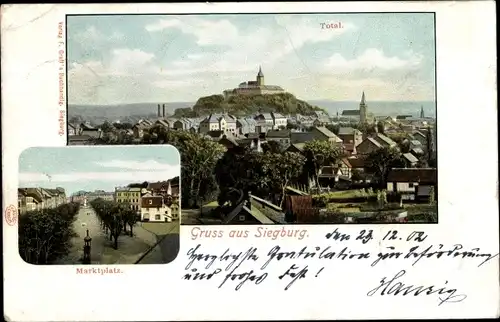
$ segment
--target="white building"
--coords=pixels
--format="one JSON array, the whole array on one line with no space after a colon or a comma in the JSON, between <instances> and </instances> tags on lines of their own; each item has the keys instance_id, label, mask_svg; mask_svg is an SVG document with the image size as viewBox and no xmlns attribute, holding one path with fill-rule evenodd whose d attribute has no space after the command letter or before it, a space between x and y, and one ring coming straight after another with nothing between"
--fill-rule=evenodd
<instances>
[{"instance_id":1,"label":"white building","mask_svg":"<svg viewBox=\"0 0 500 322\"><path fill-rule=\"evenodd\" d=\"M202 121L200 122L199 127L199 131L201 134L205 134L211 131L221 131L227 133L236 134L236 119L234 116L226 114L219 115L217 114L211 114Z\"/></svg>"},{"instance_id":2,"label":"white building","mask_svg":"<svg viewBox=\"0 0 500 322\"><path fill-rule=\"evenodd\" d=\"M271 113L274 125L273 123L273 125L275 130L280 129L281 127L285 128L287 125L287 121L288 121L286 117L278 113L272 112L274 113Z\"/></svg>"},{"instance_id":3,"label":"white building","mask_svg":"<svg viewBox=\"0 0 500 322\"><path fill-rule=\"evenodd\" d=\"M172 212L170 208L165 204L162 196L149 196L147 197L142 197L141 210L141 221L158 222L172 222Z\"/></svg>"},{"instance_id":4,"label":"white building","mask_svg":"<svg viewBox=\"0 0 500 322\"><path fill-rule=\"evenodd\" d=\"M396 192L401 194L402 199L407 200L415 200L421 198L429 198L432 189L433 189L436 194L437 183L437 175L436 168L394 168L389 172L387 180L387 191L392 192ZM437 198L437 195L435 194L433 198Z\"/></svg>"}]
</instances>

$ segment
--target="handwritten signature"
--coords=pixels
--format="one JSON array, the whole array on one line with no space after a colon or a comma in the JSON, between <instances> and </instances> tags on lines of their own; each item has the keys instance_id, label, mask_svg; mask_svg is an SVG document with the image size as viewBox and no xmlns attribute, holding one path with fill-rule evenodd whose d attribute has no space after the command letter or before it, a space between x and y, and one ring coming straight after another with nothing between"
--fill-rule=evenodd
<instances>
[{"instance_id":1,"label":"handwritten signature","mask_svg":"<svg viewBox=\"0 0 500 322\"><path fill-rule=\"evenodd\" d=\"M371 296L378 295L382 296L391 295L398 296L396 295L406 296L411 295L415 296L424 295L439 295L439 306L445 303L456 303L461 302L467 298L467 295L463 294L455 294L458 289L448 288L446 286L439 287L434 285L426 286L407 285L400 280L406 274L406 270L400 270L395 276L388 280L387 276L382 278L379 285L367 293L367 296ZM445 286L449 282L445 281Z\"/></svg>"}]
</instances>

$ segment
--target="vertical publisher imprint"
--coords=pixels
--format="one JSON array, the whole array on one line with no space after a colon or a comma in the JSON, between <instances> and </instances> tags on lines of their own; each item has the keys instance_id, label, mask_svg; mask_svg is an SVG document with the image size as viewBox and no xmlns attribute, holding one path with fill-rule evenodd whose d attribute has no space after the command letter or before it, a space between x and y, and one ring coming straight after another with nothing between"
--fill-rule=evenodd
<instances>
[{"instance_id":1,"label":"vertical publisher imprint","mask_svg":"<svg viewBox=\"0 0 500 322\"><path fill-rule=\"evenodd\" d=\"M59 91L58 100L58 104L60 108L65 107L65 51L64 30L64 26L63 22L58 22L58 32L57 36L58 42L58 65L59 63L58 72L58 93ZM58 134L61 136L65 135L65 110L60 110L58 117L58 121L59 125L58 130Z\"/></svg>"}]
</instances>

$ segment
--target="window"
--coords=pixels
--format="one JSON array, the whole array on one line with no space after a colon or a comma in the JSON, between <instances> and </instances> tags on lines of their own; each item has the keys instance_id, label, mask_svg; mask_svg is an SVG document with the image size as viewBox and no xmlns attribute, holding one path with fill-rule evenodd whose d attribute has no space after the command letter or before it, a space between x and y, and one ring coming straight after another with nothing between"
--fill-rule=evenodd
<instances>
[{"instance_id":1,"label":"window","mask_svg":"<svg viewBox=\"0 0 500 322\"><path fill-rule=\"evenodd\" d=\"M161 220L161 215L155 215L155 220Z\"/></svg>"},{"instance_id":2,"label":"window","mask_svg":"<svg viewBox=\"0 0 500 322\"><path fill-rule=\"evenodd\" d=\"M245 215L239 215L239 221L245 221Z\"/></svg>"},{"instance_id":3,"label":"window","mask_svg":"<svg viewBox=\"0 0 500 322\"><path fill-rule=\"evenodd\" d=\"M152 200L149 200L149 205L152 205Z\"/></svg>"},{"instance_id":4,"label":"window","mask_svg":"<svg viewBox=\"0 0 500 322\"><path fill-rule=\"evenodd\" d=\"M159 207L155 208L158 210L156 211L160 211L160 208Z\"/></svg>"},{"instance_id":5,"label":"window","mask_svg":"<svg viewBox=\"0 0 500 322\"><path fill-rule=\"evenodd\" d=\"M414 183L409 183L409 188L413 188L414 187Z\"/></svg>"}]
</instances>

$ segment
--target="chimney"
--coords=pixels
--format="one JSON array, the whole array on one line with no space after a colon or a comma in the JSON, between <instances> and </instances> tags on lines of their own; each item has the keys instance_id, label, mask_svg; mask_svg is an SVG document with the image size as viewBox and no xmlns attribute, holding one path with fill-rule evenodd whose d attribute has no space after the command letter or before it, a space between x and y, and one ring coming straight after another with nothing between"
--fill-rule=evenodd
<instances>
[{"instance_id":1,"label":"chimney","mask_svg":"<svg viewBox=\"0 0 500 322\"><path fill-rule=\"evenodd\" d=\"M160 104L158 104L158 111L157 116L160 117L161 117L160 110Z\"/></svg>"},{"instance_id":2,"label":"chimney","mask_svg":"<svg viewBox=\"0 0 500 322\"><path fill-rule=\"evenodd\" d=\"M166 107L164 103L163 105L163 116L165 119L165 107Z\"/></svg>"}]
</instances>

